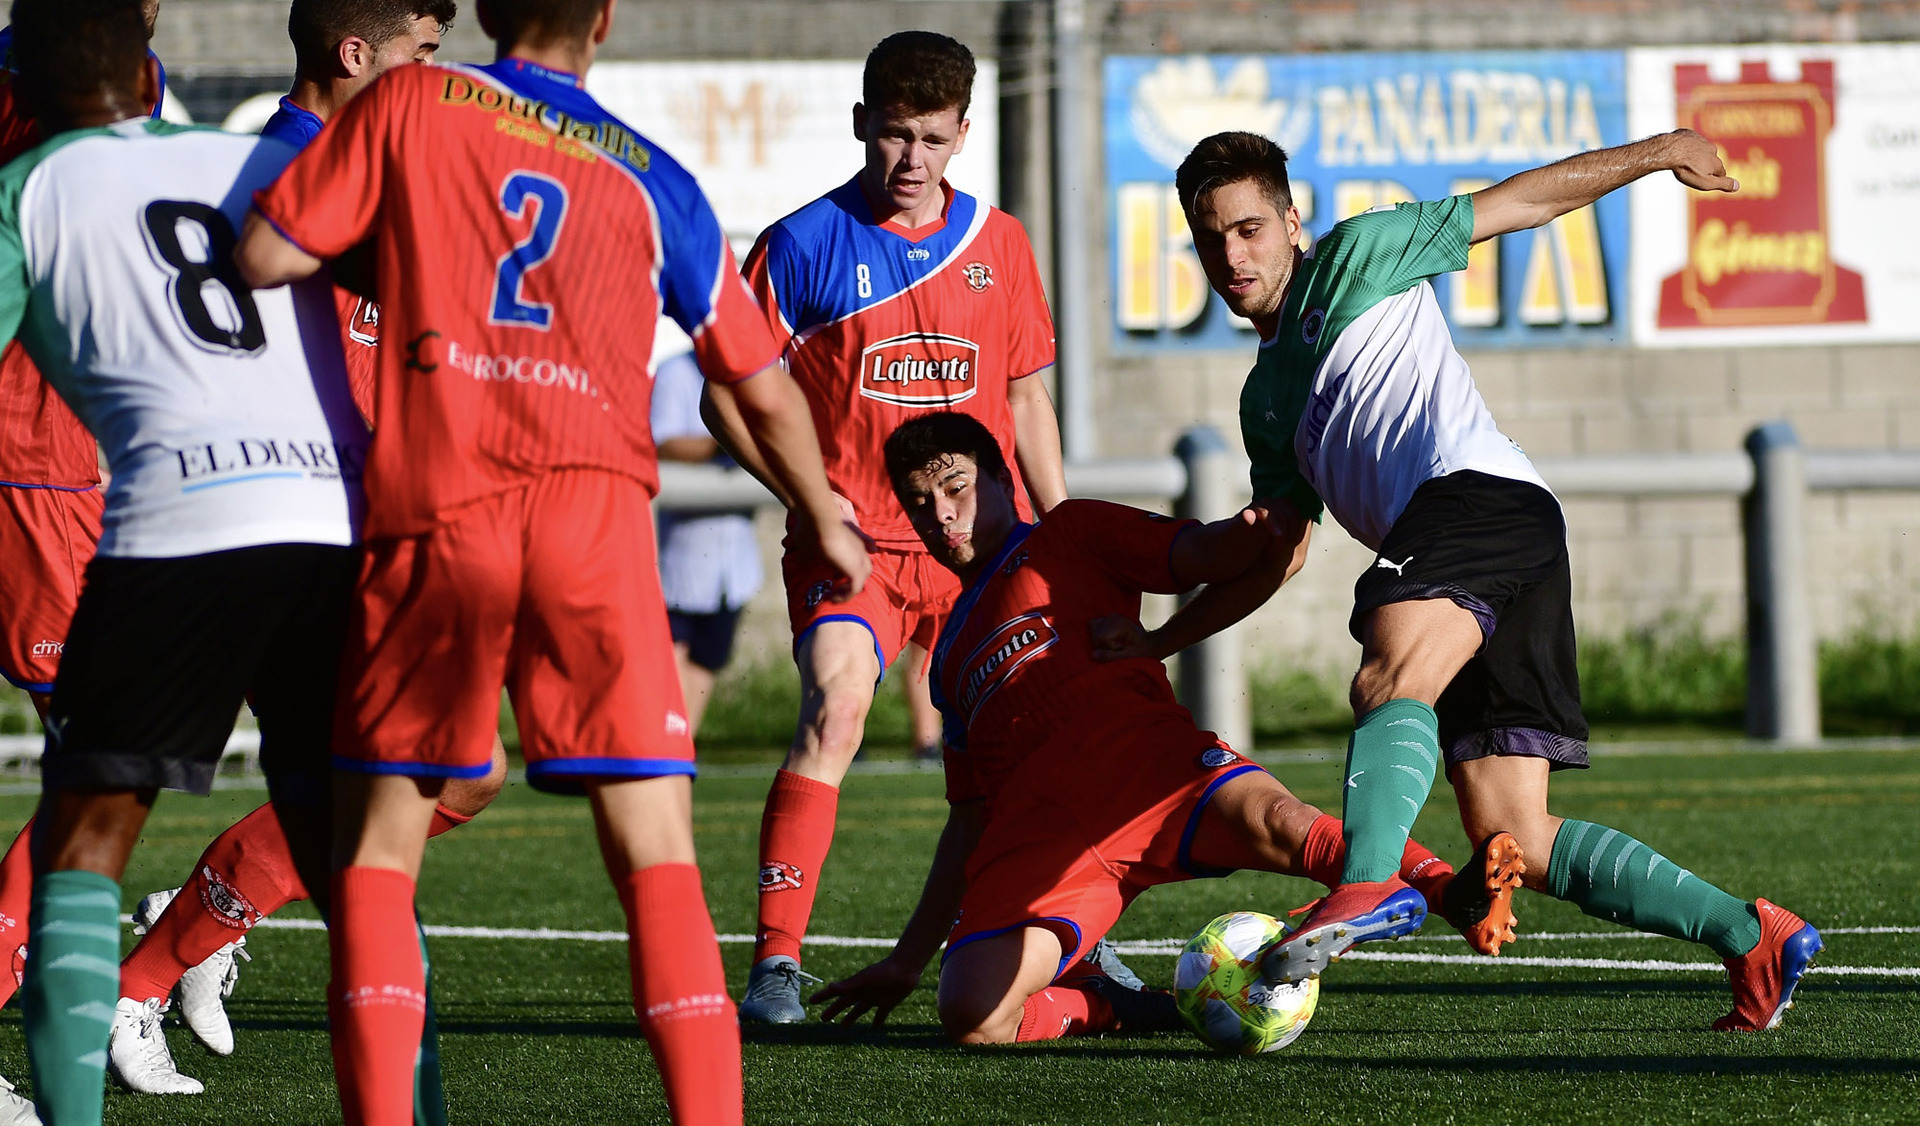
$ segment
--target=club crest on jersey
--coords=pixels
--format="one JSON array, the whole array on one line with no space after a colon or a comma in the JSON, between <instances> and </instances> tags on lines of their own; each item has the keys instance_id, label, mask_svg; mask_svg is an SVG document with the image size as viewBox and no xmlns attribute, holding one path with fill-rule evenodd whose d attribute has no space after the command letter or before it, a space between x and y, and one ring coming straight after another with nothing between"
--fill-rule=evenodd
<instances>
[{"instance_id":1,"label":"club crest on jersey","mask_svg":"<svg viewBox=\"0 0 1920 1126\"><path fill-rule=\"evenodd\" d=\"M355 342L367 346L376 346L379 342L379 307L377 303L363 298L359 298L352 313L345 326L348 337Z\"/></svg>"},{"instance_id":2,"label":"club crest on jersey","mask_svg":"<svg viewBox=\"0 0 1920 1126\"><path fill-rule=\"evenodd\" d=\"M963 278L975 293L983 292L994 283L991 267L983 262L973 261L965 264L962 269Z\"/></svg>"},{"instance_id":3,"label":"club crest on jersey","mask_svg":"<svg viewBox=\"0 0 1920 1126\"><path fill-rule=\"evenodd\" d=\"M962 679L958 693L958 705L963 714L971 717L980 705L1029 661L1057 643L1060 637L1044 615L1033 613L1016 618L1000 626L973 648L962 665Z\"/></svg>"},{"instance_id":4,"label":"club crest on jersey","mask_svg":"<svg viewBox=\"0 0 1920 1126\"><path fill-rule=\"evenodd\" d=\"M963 338L935 333L908 333L874 343L862 351L859 393L866 398L908 407L944 407L964 401L976 394L979 345Z\"/></svg>"},{"instance_id":5,"label":"club crest on jersey","mask_svg":"<svg viewBox=\"0 0 1920 1126\"><path fill-rule=\"evenodd\" d=\"M1325 327L1326 313L1325 309L1317 308L1310 311L1302 321L1302 340L1309 345L1316 344Z\"/></svg>"},{"instance_id":6,"label":"club crest on jersey","mask_svg":"<svg viewBox=\"0 0 1920 1126\"><path fill-rule=\"evenodd\" d=\"M807 589L804 599L805 606L810 609L816 607L832 593L834 586L834 580L820 580Z\"/></svg>"},{"instance_id":7,"label":"club crest on jersey","mask_svg":"<svg viewBox=\"0 0 1920 1126\"><path fill-rule=\"evenodd\" d=\"M801 889L804 885L804 875L800 868L778 861L765 864L761 867L759 877L759 891L763 893Z\"/></svg>"}]
</instances>

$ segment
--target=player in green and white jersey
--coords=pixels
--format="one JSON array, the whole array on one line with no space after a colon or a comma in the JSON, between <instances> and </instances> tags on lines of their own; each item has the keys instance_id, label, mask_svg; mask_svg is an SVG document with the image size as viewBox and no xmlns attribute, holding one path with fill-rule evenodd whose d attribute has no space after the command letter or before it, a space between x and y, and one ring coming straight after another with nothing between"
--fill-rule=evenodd
<instances>
[{"instance_id":1,"label":"player in green and white jersey","mask_svg":"<svg viewBox=\"0 0 1920 1126\"><path fill-rule=\"evenodd\" d=\"M1270 512L1275 533L1264 578L1204 593L1145 643L1154 651L1172 651L1250 612L1302 563L1310 523L1327 511L1378 556L1357 582L1350 628L1364 650L1350 696L1357 724L1349 746L1343 820L1348 849L1341 883L1264 962L1270 976L1291 982L1315 975L1357 942L1408 934L1422 923L1428 905L1396 875L1397 859L1443 760L1477 853L1466 874L1506 888L1518 883L1572 902L1594 917L1706 944L1727 960L1736 1004L1715 1027L1753 1030L1775 1024L1821 941L1811 925L1763 900L1750 904L1704 882L1622 832L1549 813L1549 772L1588 764L1574 649L1564 514L1529 460L1496 426L1454 345L1428 278L1465 267L1471 244L1544 224L1652 172L1669 171L1694 190L1737 191L1711 141L1683 130L1527 171L1475 194L1378 210L1339 223L1304 255L1281 148L1259 135L1226 132L1200 142L1178 170L1176 184L1208 279L1233 311L1252 320L1263 339L1240 406L1256 504ZM1512 914L1463 919L1445 902L1437 906L1486 954L1512 938Z\"/></svg>"},{"instance_id":2,"label":"player in green and white jersey","mask_svg":"<svg viewBox=\"0 0 1920 1126\"><path fill-rule=\"evenodd\" d=\"M253 191L269 184L296 152L281 142L170 125L146 117L158 83L138 0L17 0L12 9L19 83L48 139L0 170L0 343L14 337L102 445L111 473L98 552L89 564L49 708L41 806L36 819L29 958L22 993L36 1104L47 1123L100 1122L104 1061L119 988L121 873L159 788L206 793L238 708L249 696L259 717L270 796L307 886L326 887L330 725L340 651L356 564L366 429L348 394L332 292L324 280L255 293L244 284L230 255Z\"/></svg>"}]
</instances>

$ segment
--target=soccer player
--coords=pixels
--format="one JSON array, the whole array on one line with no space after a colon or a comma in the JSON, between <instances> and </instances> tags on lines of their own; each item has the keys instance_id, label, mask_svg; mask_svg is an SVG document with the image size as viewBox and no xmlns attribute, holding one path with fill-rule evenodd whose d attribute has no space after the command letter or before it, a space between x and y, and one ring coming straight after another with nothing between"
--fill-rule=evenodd
<instances>
[{"instance_id":1,"label":"soccer player","mask_svg":"<svg viewBox=\"0 0 1920 1126\"><path fill-rule=\"evenodd\" d=\"M1420 925L1424 902L1394 871L1410 826L1444 760L1470 840L1507 829L1518 841L1527 886L1573 903L1593 917L1707 945L1727 962L1735 1005L1715 1028L1754 1030L1776 1025L1821 940L1813 926L1763 898L1750 904L1724 892L1620 831L1551 814L1547 789L1552 770L1587 766L1587 730L1579 703L1564 514L1524 452L1498 430L1452 342L1428 278L1465 267L1471 244L1547 223L1643 176L1667 170L1695 191L1736 191L1711 141L1685 129L1526 171L1474 194L1377 210L1334 225L1308 258L1297 247L1301 221L1291 203L1284 151L1260 135L1222 132L1199 143L1176 173L1177 188L1210 282L1231 310L1254 321L1263 342L1240 401L1256 505L1284 515L1272 554L1296 552L1323 509L1378 556L1356 583L1351 629L1364 648L1350 696L1357 724L1349 746L1343 820L1348 849L1339 885L1265 961L1270 975L1292 982L1318 973L1354 943L1406 933ZM1204 592L1140 648L1151 654L1172 651L1251 611L1286 577L1270 567L1265 588Z\"/></svg>"},{"instance_id":2,"label":"soccer player","mask_svg":"<svg viewBox=\"0 0 1920 1126\"><path fill-rule=\"evenodd\" d=\"M344 107L271 189L260 194L235 257L251 284L269 286L310 275L364 240L376 242L383 327L366 483L368 548L348 637L334 759L341 781L329 998L337 1077L347 1123L408 1123L426 989L413 900L423 841L445 779L486 774L502 684L512 696L533 786L590 796L606 862L627 914L635 1007L678 1120L735 1123L742 1117L738 1029L694 858L690 811L692 752L655 565L649 505L658 477L648 422L653 324L663 309L688 331L709 380L729 380L774 478L804 513L799 538L817 544L845 595L857 595L870 564L828 489L810 419L703 195L683 168L588 97L579 82L612 25L613 0L494 0L478 13L499 54L488 67L395 67Z\"/></svg>"},{"instance_id":3,"label":"soccer player","mask_svg":"<svg viewBox=\"0 0 1920 1126\"><path fill-rule=\"evenodd\" d=\"M186 1027L215 1055L231 1055L235 1039L222 1002L235 983L247 933L256 922L291 902L308 898L270 804L261 806L210 843L183 888L153 893L136 906L136 930L145 932L122 964L120 1000L109 1044L108 1075L132 1091L151 1094L200 1094L201 1081L179 1073L159 1023L170 994ZM261 134L303 149L333 112L389 67L430 61L456 13L452 0L294 0L288 28L296 53L296 82ZM362 414L371 421L374 350L378 342L378 305L336 286L350 386ZM436 807L430 836L468 822L498 796L508 769L504 748L496 741L491 772L482 778L449 780Z\"/></svg>"},{"instance_id":4,"label":"soccer player","mask_svg":"<svg viewBox=\"0 0 1920 1126\"><path fill-rule=\"evenodd\" d=\"M1297 799L1266 771L1197 727L1176 700L1162 663L1149 659L1096 660L1096 653L1136 632L1142 592L1176 593L1205 582L1230 587L1264 582L1257 566L1272 537L1255 509L1203 526L1096 500L1066 500L1035 525L1017 513L1015 483L992 433L970 416L942 411L907 421L885 443L885 463L901 502L930 554L966 585L934 649L933 691L948 721L946 768L950 812L920 902L890 956L815 996L850 1021L872 1008L877 1022L914 988L926 963L945 938L937 1008L948 1035L966 1044L1023 1041L1125 1028L1177 1027L1170 994L1124 990L1075 966L1140 892L1154 885L1250 868L1335 882L1344 850L1338 820ZM1475 920L1504 916L1514 885L1480 857L1464 879L1416 843L1408 841L1396 869Z\"/></svg>"},{"instance_id":5,"label":"soccer player","mask_svg":"<svg viewBox=\"0 0 1920 1126\"><path fill-rule=\"evenodd\" d=\"M226 259L249 192L270 182L293 152L279 143L148 121L158 82L136 0L22 0L13 7L20 83L49 139L0 172L0 336L18 339L103 446L111 474L98 552L88 567L47 716L41 813L35 828L31 950L22 989L36 1100L47 1121L63 1124L100 1121L104 1056L116 997L121 873L159 788L206 793L238 708L249 695L260 718L269 792L304 872L321 875L328 810L325 753L355 552L366 429L352 407L325 285L251 295Z\"/></svg>"},{"instance_id":6,"label":"soccer player","mask_svg":"<svg viewBox=\"0 0 1920 1126\"><path fill-rule=\"evenodd\" d=\"M1040 372L1054 362L1052 326L1029 244L1016 220L946 184L943 170L964 147L975 64L968 48L944 35L910 30L883 39L865 61L862 101L853 107L854 134L866 145L866 164L850 181L766 230L747 259L746 272L783 347L784 362L808 396L833 489L874 545L874 581L858 600L831 604L832 568L802 540L790 537L782 565L802 691L796 737L768 795L761 830L757 943L741 1019L782 1023L802 1020L800 952L835 823L840 784L859 748L876 685L909 640L928 648L958 589L953 578L930 559L898 509L877 451L898 424L927 410L951 407L983 419L1017 467L1030 502L1044 512L1065 497L1057 424ZM713 387L714 432L742 465L765 479L723 387Z\"/></svg>"}]
</instances>

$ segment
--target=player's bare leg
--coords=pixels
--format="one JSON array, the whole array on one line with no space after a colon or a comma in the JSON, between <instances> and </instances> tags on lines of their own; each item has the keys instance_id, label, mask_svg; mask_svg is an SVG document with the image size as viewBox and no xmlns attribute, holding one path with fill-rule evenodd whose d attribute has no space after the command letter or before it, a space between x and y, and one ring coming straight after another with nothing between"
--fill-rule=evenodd
<instances>
[{"instance_id":1,"label":"player's bare leg","mask_svg":"<svg viewBox=\"0 0 1920 1126\"><path fill-rule=\"evenodd\" d=\"M588 790L604 861L626 912L631 976L636 1016L651 1047L675 1121L725 1124L742 1122L743 1096L739 1029L733 1005L727 995L723 966L695 860L690 779L685 775L591 783Z\"/></svg>"},{"instance_id":2,"label":"player's bare leg","mask_svg":"<svg viewBox=\"0 0 1920 1126\"><path fill-rule=\"evenodd\" d=\"M838 789L860 745L875 686L881 672L872 633L859 621L825 621L808 633L795 654L801 677L801 711L794 742L772 787L763 816L760 844L759 922L753 969L739 1012L743 1020L772 1023L803 1021L799 959L802 941L817 891L819 872L830 848L837 811Z\"/></svg>"},{"instance_id":3,"label":"player's bare leg","mask_svg":"<svg viewBox=\"0 0 1920 1126\"><path fill-rule=\"evenodd\" d=\"M1010 1043L1020 1039L1042 1039L1063 1034L1057 1018L1027 1029L1027 1008L1052 1009L1045 998L1040 1006L1028 1006L1031 999L1047 990L1057 972L1063 951L1059 937L1047 927L1028 926L968 943L953 951L941 968L937 1006L943 1027L951 1039L962 1044ZM1051 1036L1021 1035L1050 1030ZM1053 1015L1036 1012L1036 1017Z\"/></svg>"},{"instance_id":4,"label":"player's bare leg","mask_svg":"<svg viewBox=\"0 0 1920 1126\"><path fill-rule=\"evenodd\" d=\"M1347 760L1342 821L1347 850L1339 883L1288 939L1276 947L1265 963L1269 976L1288 983L1315 976L1356 943L1404 935L1418 929L1426 914L1427 902L1397 875L1414 820L1430 792L1442 756L1434 705L1455 676L1482 646L1483 632L1474 614L1444 598L1392 603L1371 611L1362 626L1363 657L1349 694L1356 720Z\"/></svg>"},{"instance_id":5,"label":"player's bare leg","mask_svg":"<svg viewBox=\"0 0 1920 1126\"><path fill-rule=\"evenodd\" d=\"M691 660L689 645L685 642L675 642L674 647L675 659L690 729L697 734L715 683L715 673Z\"/></svg>"},{"instance_id":6,"label":"player's bare leg","mask_svg":"<svg viewBox=\"0 0 1920 1126\"><path fill-rule=\"evenodd\" d=\"M944 734L943 716L931 700L931 678L924 674L929 651L910 640L903 649L901 664L903 673L902 690L909 709L913 747L917 758L928 761L940 761Z\"/></svg>"}]
</instances>

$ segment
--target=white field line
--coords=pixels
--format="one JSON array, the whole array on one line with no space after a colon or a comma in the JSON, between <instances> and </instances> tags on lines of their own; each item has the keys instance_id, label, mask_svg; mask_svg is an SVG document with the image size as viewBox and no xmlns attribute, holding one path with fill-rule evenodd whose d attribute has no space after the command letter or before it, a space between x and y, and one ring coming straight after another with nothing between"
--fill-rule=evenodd
<instances>
[{"instance_id":1,"label":"white field line","mask_svg":"<svg viewBox=\"0 0 1920 1126\"><path fill-rule=\"evenodd\" d=\"M1345 960L1361 962L1540 967L1672 973L1723 973L1725 968L1718 962L1544 957L1505 955L1499 957L1387 951L1356 951L1345 955ZM618 931L580 931L543 928L503 928L472 926L429 925L424 928L429 937L537 941L625 942L628 935ZM1920 966L1885 967L1818 965L1809 971L1825 975L1920 978ZM1172 956L1184 946L1185 939L1170 939L1115 942L1115 950L1124 956ZM889 937L807 936L806 944L825 947L891 948L895 941ZM1566 932L1524 936L1535 940L1573 940L1599 938L1656 938L1640 932ZM256 924L257 928L314 931L325 929L319 920L267 918ZM1917 934L1920 927L1875 927L1829 928L1823 935ZM727 944L749 944L756 940L751 934L720 934L717 941ZM122 916L122 922L131 922L131 916Z\"/></svg>"}]
</instances>

